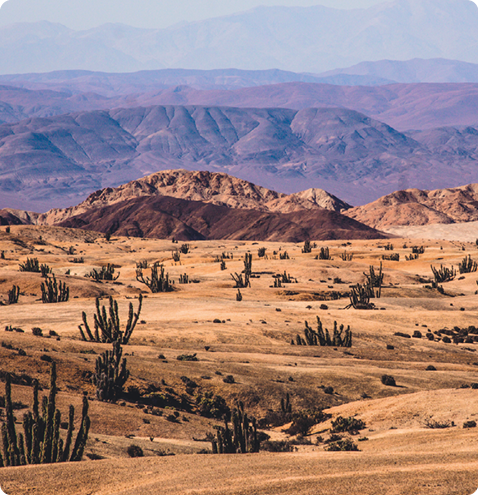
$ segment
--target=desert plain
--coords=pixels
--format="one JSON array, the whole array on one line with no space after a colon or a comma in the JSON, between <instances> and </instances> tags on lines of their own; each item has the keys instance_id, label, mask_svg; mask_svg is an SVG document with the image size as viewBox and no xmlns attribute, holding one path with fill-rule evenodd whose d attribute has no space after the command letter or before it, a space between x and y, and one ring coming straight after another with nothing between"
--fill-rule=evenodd
<instances>
[{"instance_id":1,"label":"desert plain","mask_svg":"<svg viewBox=\"0 0 478 495\"><path fill-rule=\"evenodd\" d=\"M0 227L0 297L4 298L14 284L20 287L19 303L0 307L1 396L5 389L5 371L14 375L12 398L23 406L15 411L19 429L23 414L32 403L32 387L21 382L25 376L39 380L43 395L48 392L50 362L55 360L58 372L58 407L66 416L69 403L79 410L84 392L89 395L91 427L83 462L4 468L0 469L0 486L6 494L271 494L415 494L471 495L478 487L478 437L476 428L463 426L478 420L477 394L478 342L448 343L440 331L476 326L478 313L477 272L457 274L453 280L442 284L444 294L431 287L432 267L457 267L467 255L478 260L477 242L454 232L454 241L409 238L406 231L384 240L318 241L310 253L302 253L303 243L224 241L189 241L189 251L174 262L172 254L183 242L112 236L108 241L103 233L47 226ZM210 436L223 421L200 414L196 397L207 392L223 397L231 407L240 400L248 414L260 420L280 408L281 402L289 393L292 411L324 410L331 418L312 426L305 436L288 435L286 425L259 428L274 442L288 441L293 451L227 455L212 454ZM142 312L129 344L122 347L131 374L124 388L133 387L140 396L152 388L173 398L174 406L150 408L130 392L114 404L98 401L91 378L97 357L111 345L82 341L79 329L83 310L92 324L96 297L107 307L109 295L118 301L122 326L126 322L130 302L137 311L139 294L143 295ZM305 322L315 329L317 316L330 331L335 321L351 328L354 342L350 348L290 345L297 335L304 335ZM71 293L67 303L42 304L40 273L19 272L19 264L32 257L51 267L58 281L66 283ZM384 277L380 298L373 300L374 310L348 309L350 287L364 281L371 265L377 270L382 262ZM340 434L358 446L355 452L327 452L332 421L340 416L361 419L366 425L356 435ZM174 282L174 292L153 294L136 279L136 263L161 264ZM245 253L252 254L252 287L241 289L242 301L236 301L237 289L231 274L242 272ZM85 275L110 263L115 267L118 280L97 282ZM274 276L285 272L297 281L274 288ZM140 446L145 456L131 459L126 450L132 444ZM407 261L413 245L425 247L418 259ZM330 260L316 259L325 246L330 249ZM395 386L383 385L382 375L394 376ZM400 261L381 260L392 252L400 254ZM196 355L197 361L177 360L180 355ZM196 283L178 284L183 273ZM342 260L343 252L354 255L351 261ZM32 328L41 328L42 336L32 334ZM279 259L286 251L290 259ZM232 375L233 383L223 381Z\"/></svg>"}]
</instances>

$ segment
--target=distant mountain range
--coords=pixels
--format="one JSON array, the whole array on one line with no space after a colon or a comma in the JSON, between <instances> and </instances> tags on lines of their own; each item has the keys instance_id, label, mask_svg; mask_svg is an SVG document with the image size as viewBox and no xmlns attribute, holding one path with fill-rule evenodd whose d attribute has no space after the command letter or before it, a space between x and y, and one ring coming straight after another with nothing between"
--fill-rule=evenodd
<instances>
[{"instance_id":1,"label":"distant mountain range","mask_svg":"<svg viewBox=\"0 0 478 495\"><path fill-rule=\"evenodd\" d=\"M175 168L224 172L278 191L292 193L313 187L324 189L354 205L368 203L383 195L405 187L436 188L478 181L478 127L451 127L404 133L356 111L340 108L307 108L300 110L273 108L250 108L186 106L150 106L75 113L45 118L34 118L0 126L0 206L43 211L52 207L76 204L93 191L105 187L118 185L157 171Z\"/></svg>"},{"instance_id":2,"label":"distant mountain range","mask_svg":"<svg viewBox=\"0 0 478 495\"><path fill-rule=\"evenodd\" d=\"M161 29L140 29L120 24L107 24L85 31L74 31L61 25L46 22L14 24L0 27L0 69L3 74L79 69L113 72L128 72L146 69L181 68L196 69L218 69L228 67L243 69L280 69L290 71L316 73L357 64L364 61L445 58L478 64L478 7L469 0L393 0L366 9L340 10L320 6L308 7L261 7L242 13Z\"/></svg>"}]
</instances>

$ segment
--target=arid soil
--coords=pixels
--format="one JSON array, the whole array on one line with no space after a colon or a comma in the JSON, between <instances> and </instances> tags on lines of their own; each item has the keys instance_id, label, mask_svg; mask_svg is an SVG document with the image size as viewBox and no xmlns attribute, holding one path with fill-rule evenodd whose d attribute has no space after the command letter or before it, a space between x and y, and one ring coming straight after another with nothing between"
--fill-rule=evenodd
<instances>
[{"instance_id":1,"label":"arid soil","mask_svg":"<svg viewBox=\"0 0 478 495\"><path fill-rule=\"evenodd\" d=\"M0 227L0 249L6 258L0 261L0 299L4 299L14 283L21 288L19 304L0 306L1 371L14 373L20 383L13 384L13 399L31 408L33 388L20 381L22 375L38 379L46 394L48 387L49 364L42 355L54 359L58 365L59 407L64 415L72 403L78 412L84 391L90 398L91 429L83 463L0 469L0 485L6 494L167 494L414 494L471 495L478 487L478 439L475 428L463 428L465 422L478 421L476 379L478 343L447 343L439 330L475 326L478 308L476 273L457 274L453 281L443 283L444 294L430 288L431 266L457 266L467 254L478 260L478 250L474 242L406 239L333 241L318 241L311 253L302 253L303 243L239 241L190 241L190 251L174 263L171 252L182 245L170 241L112 236L109 243L101 233L47 226L10 226L11 233ZM324 409L333 418L315 425L300 442L283 431L288 425L263 430L275 441L288 440L295 444L296 452L214 456L207 438L219 421L199 414L195 397L207 391L223 396L230 405L242 400L248 413L259 419L280 408L280 401L289 393L293 411ZM126 385L143 391L152 385L189 405L157 408L157 416L128 396L116 403L99 402L91 378L97 356L111 345L81 341L78 328L84 310L91 325L98 295L107 306L109 295L118 300L121 323L125 323L130 301L137 310L139 293L145 295L140 320L124 353L131 375ZM317 315L329 330L336 321L350 326L354 336L352 348L290 345L297 334L303 335L305 321L315 328ZM50 266L58 279L70 286L70 300L64 303L41 304L41 274L20 272L18 265L30 256ZM385 277L380 299L375 299L376 310L348 310L350 285L363 282L371 264L377 271L382 261ZM367 425L356 435L344 435L357 445L359 452L327 452L324 448L330 435L331 420L352 415ZM175 283L173 293L153 294L136 279L136 263L146 260L149 265L159 260ZM241 273L246 252L253 254L251 288L241 289L243 300L238 302L231 273ZM119 276L116 282L96 282L84 275L111 262ZM298 281L274 289L274 275L285 271ZM126 451L132 443L142 448L145 458L130 459ZM405 261L414 245L426 248L417 260ZM331 260L316 259L322 247L330 248ZM386 374L395 377L396 386L385 386L380 379ZM198 387L187 392L183 376L195 381ZM178 361L178 355L196 354L198 361ZM179 276L185 273L197 283L179 284ZM401 261L383 261L382 256L399 253ZM33 327L40 327L44 336L33 336ZM25 332L2 332L7 325ZM343 252L353 255L353 261L342 261ZM257 255L260 247L267 248L263 259ZM226 375L234 376L234 383L223 382ZM25 409L15 412L20 423ZM290 259L278 259L286 250ZM391 241L393 252L383 249ZM220 268L223 252L226 270ZM83 263L74 263L74 258L83 258Z\"/></svg>"}]
</instances>

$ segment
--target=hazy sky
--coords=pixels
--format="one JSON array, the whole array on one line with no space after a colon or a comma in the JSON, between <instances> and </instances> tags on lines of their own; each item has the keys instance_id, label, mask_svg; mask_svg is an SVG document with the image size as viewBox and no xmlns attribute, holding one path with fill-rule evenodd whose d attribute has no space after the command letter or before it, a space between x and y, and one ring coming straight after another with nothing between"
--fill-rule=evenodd
<instances>
[{"instance_id":1,"label":"hazy sky","mask_svg":"<svg viewBox=\"0 0 478 495\"><path fill-rule=\"evenodd\" d=\"M106 22L121 22L139 27L163 28L184 21L194 21L246 10L261 5L275 5L302 6L321 5L338 8L353 8L368 7L388 0L159 0L7 0L0 0L0 24L4 25L16 22L33 22L41 20L47 20L61 23L75 29L91 28Z\"/></svg>"}]
</instances>

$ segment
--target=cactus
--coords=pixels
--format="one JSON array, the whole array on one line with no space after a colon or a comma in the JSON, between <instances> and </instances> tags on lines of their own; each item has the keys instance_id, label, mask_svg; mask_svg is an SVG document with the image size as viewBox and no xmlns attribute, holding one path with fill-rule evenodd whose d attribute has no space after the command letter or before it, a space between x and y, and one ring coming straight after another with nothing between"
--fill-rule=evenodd
<instances>
[{"instance_id":1,"label":"cactus","mask_svg":"<svg viewBox=\"0 0 478 495\"><path fill-rule=\"evenodd\" d=\"M119 272L115 278L115 270L114 266L108 263L106 267L104 265L99 271L95 269L85 276L92 278L97 282L104 281L115 281L119 278L120 274Z\"/></svg>"},{"instance_id":2,"label":"cactus","mask_svg":"<svg viewBox=\"0 0 478 495\"><path fill-rule=\"evenodd\" d=\"M73 433L74 415L74 407L70 406L69 424L66 442L64 444L60 434L61 414L56 407L56 397L57 393L56 380L56 366L53 361L50 372L50 389L48 397L43 397L43 405L41 415L39 410L38 391L39 387L38 380L34 382L32 410L23 415L23 433L16 434L11 395L11 376L7 375L5 391L6 421L2 426L3 458L0 454L0 466L16 466L30 464L43 464L81 460L88 436L90 423L88 415L88 401L85 395L83 399L83 405L82 420L75 444L75 448L70 457L69 452Z\"/></svg>"},{"instance_id":3,"label":"cactus","mask_svg":"<svg viewBox=\"0 0 478 495\"><path fill-rule=\"evenodd\" d=\"M239 289L238 288L238 292L236 294L236 300L237 302L241 302L243 298L243 297Z\"/></svg>"},{"instance_id":4,"label":"cactus","mask_svg":"<svg viewBox=\"0 0 478 495\"><path fill-rule=\"evenodd\" d=\"M281 400L281 412L284 414L291 414L292 412L292 406L290 402L290 397L289 393L286 394L286 398L285 401L283 397Z\"/></svg>"},{"instance_id":5,"label":"cactus","mask_svg":"<svg viewBox=\"0 0 478 495\"><path fill-rule=\"evenodd\" d=\"M409 255L406 255L405 257L406 261L411 261L419 259L419 254L417 253L413 254L413 253Z\"/></svg>"},{"instance_id":6,"label":"cactus","mask_svg":"<svg viewBox=\"0 0 478 495\"><path fill-rule=\"evenodd\" d=\"M221 260L220 264L220 268L222 272L223 271L227 269L226 264L227 263L223 260L225 259Z\"/></svg>"},{"instance_id":7,"label":"cactus","mask_svg":"<svg viewBox=\"0 0 478 495\"><path fill-rule=\"evenodd\" d=\"M144 277L141 267L136 270L136 280L146 285L150 289L152 293L169 292L173 290L172 284L169 279L169 275L165 273L164 267L158 263L154 263L154 264L151 268L151 277ZM161 270L158 274L158 267Z\"/></svg>"},{"instance_id":8,"label":"cactus","mask_svg":"<svg viewBox=\"0 0 478 495\"><path fill-rule=\"evenodd\" d=\"M133 304L129 303L129 310L128 319L124 332L120 328L120 321L118 313L118 303L110 295L109 302L110 304L108 317L105 306L100 307L100 300L96 297L96 313L94 316L94 334L91 330L87 321L87 317L85 312L82 313L83 325L79 325L79 329L81 334L82 340L87 341L106 343L112 343L118 341L122 344L127 345L141 313L143 297L140 294L139 301L138 311L134 314ZM82 330L84 324L85 331Z\"/></svg>"},{"instance_id":9,"label":"cactus","mask_svg":"<svg viewBox=\"0 0 478 495\"><path fill-rule=\"evenodd\" d=\"M143 269L147 269L148 267L148 261L146 260L142 260L138 262L137 261L136 266L137 270L138 268Z\"/></svg>"},{"instance_id":10,"label":"cactus","mask_svg":"<svg viewBox=\"0 0 478 495\"><path fill-rule=\"evenodd\" d=\"M252 254L246 252L244 260L244 269L243 271L244 275L244 279L241 272L241 274L236 273L231 275L236 284L235 287L238 288L246 288L251 286L250 282L250 278L252 274Z\"/></svg>"},{"instance_id":11,"label":"cactus","mask_svg":"<svg viewBox=\"0 0 478 495\"><path fill-rule=\"evenodd\" d=\"M179 284L189 284L189 278L187 274L185 273L181 275L180 274Z\"/></svg>"},{"instance_id":12,"label":"cactus","mask_svg":"<svg viewBox=\"0 0 478 495\"><path fill-rule=\"evenodd\" d=\"M340 256L343 261L352 261L353 259L353 254L348 254L345 250Z\"/></svg>"},{"instance_id":13,"label":"cactus","mask_svg":"<svg viewBox=\"0 0 478 495\"><path fill-rule=\"evenodd\" d=\"M50 279L47 275L45 282L42 282L41 286L42 296L42 303L52 303L67 302L69 298L69 289L65 283L60 282L58 287L57 281L54 275Z\"/></svg>"},{"instance_id":14,"label":"cactus","mask_svg":"<svg viewBox=\"0 0 478 495\"><path fill-rule=\"evenodd\" d=\"M412 254L424 254L425 250L425 247L423 246L417 247L419 246L412 246Z\"/></svg>"},{"instance_id":15,"label":"cactus","mask_svg":"<svg viewBox=\"0 0 478 495\"><path fill-rule=\"evenodd\" d=\"M393 244L389 243L383 247L387 251L393 251L394 249L394 248Z\"/></svg>"},{"instance_id":16,"label":"cactus","mask_svg":"<svg viewBox=\"0 0 478 495\"><path fill-rule=\"evenodd\" d=\"M177 249L174 251L172 251L172 257L174 262L179 262L180 264L181 258L181 252Z\"/></svg>"},{"instance_id":17,"label":"cactus","mask_svg":"<svg viewBox=\"0 0 478 495\"><path fill-rule=\"evenodd\" d=\"M282 260L288 260L290 259L289 255L287 251L283 251L285 252L279 254L279 259Z\"/></svg>"},{"instance_id":18,"label":"cactus","mask_svg":"<svg viewBox=\"0 0 478 495\"><path fill-rule=\"evenodd\" d=\"M40 265L37 258L27 258L26 263L19 263L19 270L22 272L28 272L41 273L43 277L45 277L52 272L51 268L45 264Z\"/></svg>"},{"instance_id":19,"label":"cactus","mask_svg":"<svg viewBox=\"0 0 478 495\"><path fill-rule=\"evenodd\" d=\"M8 303L9 305L18 303L19 300L20 290L19 286L13 285L12 289L9 291L8 292Z\"/></svg>"},{"instance_id":20,"label":"cactus","mask_svg":"<svg viewBox=\"0 0 478 495\"><path fill-rule=\"evenodd\" d=\"M318 259L321 260L331 260L332 258L330 257L329 248L327 247L322 247L318 256Z\"/></svg>"},{"instance_id":21,"label":"cactus","mask_svg":"<svg viewBox=\"0 0 478 495\"><path fill-rule=\"evenodd\" d=\"M96 361L96 371L93 377L93 382L96 387L96 392L97 398L101 401L114 402L120 398L122 394L124 385L129 377L129 372L126 368L127 361L126 358L122 358L122 351L120 339L113 343L112 351L106 351L99 356Z\"/></svg>"},{"instance_id":22,"label":"cactus","mask_svg":"<svg viewBox=\"0 0 478 495\"><path fill-rule=\"evenodd\" d=\"M244 406L241 401L236 409L234 409L231 416L232 426L230 430L227 419L225 419L225 427L217 427L216 439L212 440L212 447L213 453L220 454L236 454L255 453L260 451L260 441L258 436L256 419L252 417L250 420L244 410Z\"/></svg>"},{"instance_id":23,"label":"cactus","mask_svg":"<svg viewBox=\"0 0 478 495\"><path fill-rule=\"evenodd\" d=\"M454 279L456 275L456 270L452 267L451 269L447 268L442 265L441 264L439 269L436 268L431 265L431 269L433 273L435 280L436 284L450 281Z\"/></svg>"},{"instance_id":24,"label":"cactus","mask_svg":"<svg viewBox=\"0 0 478 495\"><path fill-rule=\"evenodd\" d=\"M369 273L364 273L365 277L366 277L367 281L366 285L370 286L372 288L378 288L380 289L383 283L384 273L383 275L382 264L381 262L378 275L375 274L375 270L373 266L371 264L369 268Z\"/></svg>"},{"instance_id":25,"label":"cactus","mask_svg":"<svg viewBox=\"0 0 478 495\"><path fill-rule=\"evenodd\" d=\"M350 300L350 305L347 306L346 309L353 307L355 309L363 309L365 310L372 309L376 306L370 302L370 299L375 297L374 289L367 285L358 284L352 287L352 290L349 296ZM380 296L380 293L377 295Z\"/></svg>"},{"instance_id":26,"label":"cactus","mask_svg":"<svg viewBox=\"0 0 478 495\"><path fill-rule=\"evenodd\" d=\"M306 240L302 249L302 253L304 254L308 254L312 252L312 248L311 244L309 240Z\"/></svg>"},{"instance_id":27,"label":"cactus","mask_svg":"<svg viewBox=\"0 0 478 495\"><path fill-rule=\"evenodd\" d=\"M477 262L472 259L470 254L468 256L463 259L459 266L459 270L460 274L476 272L478 268L478 266Z\"/></svg>"},{"instance_id":28,"label":"cactus","mask_svg":"<svg viewBox=\"0 0 478 495\"><path fill-rule=\"evenodd\" d=\"M319 317L317 315L317 330L315 331L309 326L307 320L305 323L304 338L297 335L295 344L299 345L314 346L350 347L352 346L352 332L349 325L346 329L342 323L339 328L336 321L334 321L334 327L333 336L331 337L328 329L324 329L323 325Z\"/></svg>"},{"instance_id":29,"label":"cactus","mask_svg":"<svg viewBox=\"0 0 478 495\"><path fill-rule=\"evenodd\" d=\"M400 254L398 253L392 253L394 254L386 255L382 255L382 260L395 261L399 261L400 259Z\"/></svg>"}]
</instances>

